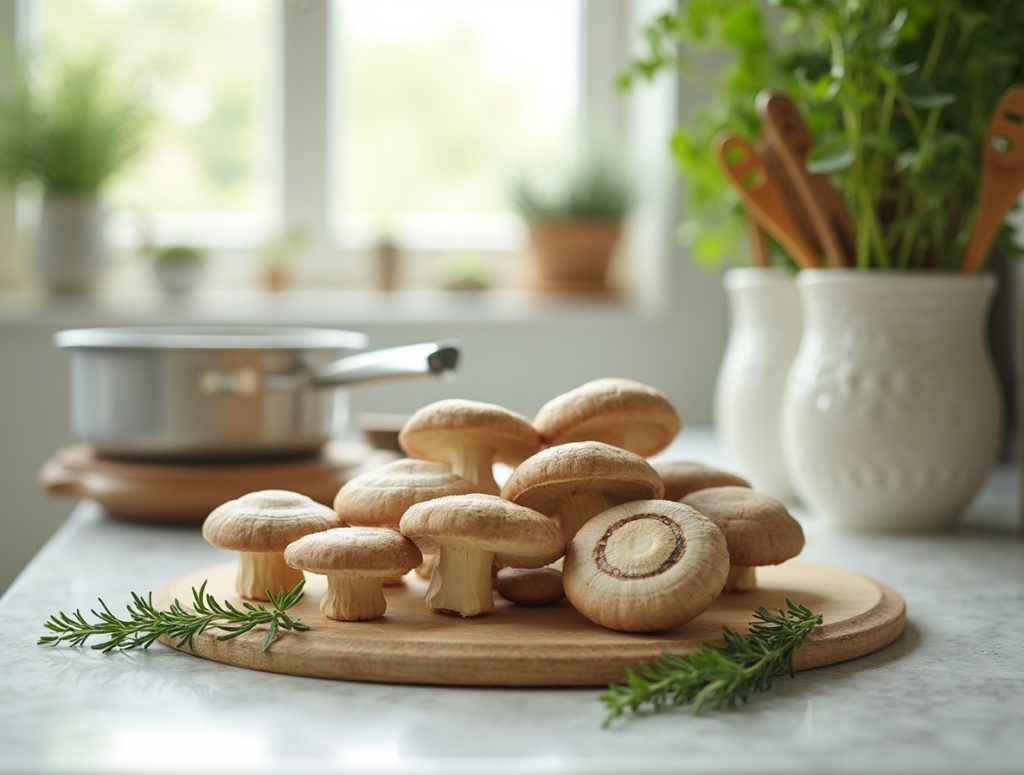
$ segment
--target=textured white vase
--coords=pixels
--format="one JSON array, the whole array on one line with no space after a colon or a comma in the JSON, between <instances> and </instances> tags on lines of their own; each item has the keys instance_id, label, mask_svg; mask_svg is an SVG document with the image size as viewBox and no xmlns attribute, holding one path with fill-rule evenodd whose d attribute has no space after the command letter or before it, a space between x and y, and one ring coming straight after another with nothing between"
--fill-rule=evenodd
<instances>
[{"instance_id":1,"label":"textured white vase","mask_svg":"<svg viewBox=\"0 0 1024 775\"><path fill-rule=\"evenodd\" d=\"M724 359L718 375L715 394L715 423L718 439L740 474L749 479L755 488L783 500L792 500L794 496L781 452L780 415L782 396L788 371L799 347L802 313L794 274L780 268L736 268L725 273L724 283L730 310L730 332Z\"/></svg>"},{"instance_id":2,"label":"textured white vase","mask_svg":"<svg viewBox=\"0 0 1024 775\"><path fill-rule=\"evenodd\" d=\"M105 236L106 210L98 194L75 194L48 192L43 199L40 220L33 251L35 266L47 289L53 293L88 293L93 290L108 262L108 250Z\"/></svg>"},{"instance_id":3,"label":"textured white vase","mask_svg":"<svg viewBox=\"0 0 1024 775\"><path fill-rule=\"evenodd\" d=\"M1002 407L995 373L983 333L988 307L996 285L994 277L920 272L901 273L842 270L805 270L798 275L805 319L801 346L789 374L783 403L782 436L787 466L799 499L830 524L841 528L911 530L941 529L951 526L985 479L997 453Z\"/></svg>"}]
</instances>

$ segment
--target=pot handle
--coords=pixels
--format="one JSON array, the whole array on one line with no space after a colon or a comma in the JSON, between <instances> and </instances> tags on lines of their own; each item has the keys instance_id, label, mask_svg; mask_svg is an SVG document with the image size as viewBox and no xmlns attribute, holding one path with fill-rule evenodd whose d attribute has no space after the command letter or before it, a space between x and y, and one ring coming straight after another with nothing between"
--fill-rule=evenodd
<instances>
[{"instance_id":1,"label":"pot handle","mask_svg":"<svg viewBox=\"0 0 1024 775\"><path fill-rule=\"evenodd\" d=\"M385 383L446 376L455 369L459 359L461 343L456 340L408 345L356 354L314 368L310 375L310 383L316 386L331 387L367 383Z\"/></svg>"}]
</instances>

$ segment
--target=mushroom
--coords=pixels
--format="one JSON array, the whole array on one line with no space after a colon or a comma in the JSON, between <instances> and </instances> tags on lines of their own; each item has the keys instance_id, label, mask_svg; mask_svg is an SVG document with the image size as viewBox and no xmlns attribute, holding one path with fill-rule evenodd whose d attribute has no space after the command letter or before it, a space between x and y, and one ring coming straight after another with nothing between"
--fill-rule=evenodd
<instances>
[{"instance_id":1,"label":"mushroom","mask_svg":"<svg viewBox=\"0 0 1024 775\"><path fill-rule=\"evenodd\" d=\"M476 492L477 486L456 474L445 464L420 460L400 459L355 477L340 488L334 500L335 511L345 523L358 526L384 526L398 528L401 517L409 507L417 503L443 496ZM384 586L401 584L402 578L384 579ZM429 578L429 570L425 577Z\"/></svg>"},{"instance_id":2,"label":"mushroom","mask_svg":"<svg viewBox=\"0 0 1024 775\"><path fill-rule=\"evenodd\" d=\"M501 491L493 477L493 463L500 462L514 467L541 448L540 437L527 418L497 405L459 399L446 399L426 406L414 413L400 433L399 442L409 457L449 464L455 473L475 483L479 492L496 495Z\"/></svg>"},{"instance_id":3,"label":"mushroom","mask_svg":"<svg viewBox=\"0 0 1024 775\"><path fill-rule=\"evenodd\" d=\"M568 548L563 567L563 582L567 598L587 619L610 629L628 632L648 632L680 626L700 615L718 596L729 573L729 558L724 537L713 523L688 506L665 500L641 500L616 506L595 517L578 532Z\"/></svg>"},{"instance_id":4,"label":"mushroom","mask_svg":"<svg viewBox=\"0 0 1024 775\"><path fill-rule=\"evenodd\" d=\"M727 486L751 487L750 483L737 475L693 461L674 461L653 466L664 483L665 492L663 496L665 500L678 501L690 493L695 491L712 487Z\"/></svg>"},{"instance_id":5,"label":"mushroom","mask_svg":"<svg viewBox=\"0 0 1024 775\"><path fill-rule=\"evenodd\" d=\"M514 470L502 489L502 497L550 516L557 516L567 543L571 541L581 527L593 516L615 505L634 500L662 498L663 484L657 473L645 459L629 451L600 442L586 441L563 444L544 450L529 458Z\"/></svg>"},{"instance_id":6,"label":"mushroom","mask_svg":"<svg viewBox=\"0 0 1024 775\"><path fill-rule=\"evenodd\" d=\"M533 510L486 493L443 497L412 506L401 519L401 531L423 550L438 553L438 559L426 595L427 606L433 611L457 613L466 618L493 610L491 566L536 568L550 563L564 554L565 544L561 531L553 521Z\"/></svg>"},{"instance_id":7,"label":"mushroom","mask_svg":"<svg viewBox=\"0 0 1024 775\"><path fill-rule=\"evenodd\" d=\"M549 566L535 569L503 568L498 571L496 590L502 598L519 605L544 605L556 602L565 596L562 580L562 572L557 568Z\"/></svg>"},{"instance_id":8,"label":"mushroom","mask_svg":"<svg viewBox=\"0 0 1024 775\"><path fill-rule=\"evenodd\" d=\"M236 590L242 598L268 601L267 591L290 590L304 578L302 572L289 567L282 555L288 544L306 535L343 525L333 510L301 494L284 490L264 490L247 494L223 504L210 513L203 523L202 534L207 541L218 548L238 551L239 561Z\"/></svg>"},{"instance_id":9,"label":"mushroom","mask_svg":"<svg viewBox=\"0 0 1024 775\"><path fill-rule=\"evenodd\" d=\"M783 503L765 494L743 487L725 486L699 490L684 497L681 502L691 506L716 524L725 537L730 557L731 567L724 591L750 591L757 587L755 567L778 564L799 554L804 545L804 535L799 522L790 515Z\"/></svg>"},{"instance_id":10,"label":"mushroom","mask_svg":"<svg viewBox=\"0 0 1024 775\"><path fill-rule=\"evenodd\" d=\"M285 551L284 558L291 567L326 576L328 587L320 602L320 611L329 618L341 621L362 621L382 617L386 611L386 602L381 585L385 578L403 575L421 563L423 557L417 547L392 528L345 527L308 535L290 544Z\"/></svg>"},{"instance_id":11,"label":"mushroom","mask_svg":"<svg viewBox=\"0 0 1024 775\"><path fill-rule=\"evenodd\" d=\"M546 445L553 446L569 442L592 440L611 444L648 458L665 449L671 442L682 427L678 414L664 394L649 386L631 380L616 378L604 378L589 382L549 401L540 409L533 422Z\"/></svg>"}]
</instances>

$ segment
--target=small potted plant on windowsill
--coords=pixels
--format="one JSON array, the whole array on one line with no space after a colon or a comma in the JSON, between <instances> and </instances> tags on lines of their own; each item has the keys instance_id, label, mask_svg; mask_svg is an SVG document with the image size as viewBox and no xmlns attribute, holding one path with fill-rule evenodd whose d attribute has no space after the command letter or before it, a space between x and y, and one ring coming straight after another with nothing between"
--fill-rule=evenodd
<instances>
[{"instance_id":1,"label":"small potted plant on windowsill","mask_svg":"<svg viewBox=\"0 0 1024 775\"><path fill-rule=\"evenodd\" d=\"M621 236L623 221L632 209L636 198L634 183L615 155L591 142L583 142L580 149L546 172L522 173L512 182L511 199L513 209L528 225L532 251L536 260L537 288L545 292L606 294L612 290L608 280L610 264Z\"/></svg>"},{"instance_id":2,"label":"small potted plant on windowsill","mask_svg":"<svg viewBox=\"0 0 1024 775\"><path fill-rule=\"evenodd\" d=\"M761 130L755 98L765 88L789 93L815 136L816 148L806 159L808 172L830 175L852 217L856 245L849 268L801 270L798 280L805 318L803 337L782 396L780 433L786 466L800 499L835 525L878 529L921 529L949 526L983 481L998 447L1001 404L982 330L995 279L959 271L977 219L982 145L994 106L1006 88L1024 80L1024 5L1010 0L953 0L936 4L895 0L861 3L779 0L775 20L786 27L785 35L770 35L759 0L693 0L677 13L662 14L646 31L648 50L623 80L678 66L694 71L687 57L701 48L728 48L736 57L719 78L700 72L701 85L718 86L716 94L674 136L671 148L688 185L690 229L696 257L713 263L738 246L742 228L735 217L736 201L714 163L713 136L723 128L756 141ZM1006 228L999 243L1010 252L1020 252L1008 241Z\"/></svg>"},{"instance_id":3,"label":"small potted plant on windowsill","mask_svg":"<svg viewBox=\"0 0 1024 775\"><path fill-rule=\"evenodd\" d=\"M173 245L156 250L153 256L153 267L160 287L166 294L177 295L192 293L200 286L205 271L206 263L206 253L199 248L183 245Z\"/></svg>"},{"instance_id":4,"label":"small potted plant on windowsill","mask_svg":"<svg viewBox=\"0 0 1024 775\"><path fill-rule=\"evenodd\" d=\"M105 233L106 209L100 192L108 180L141 152L152 117L139 79L122 82L103 56L82 59L47 58L41 62L40 78L29 77L27 62L15 63L13 85L0 104L0 175L12 184L30 183L42 190L42 210L33 253L35 265L49 291L57 293L82 293L92 290L108 260Z\"/></svg>"}]
</instances>

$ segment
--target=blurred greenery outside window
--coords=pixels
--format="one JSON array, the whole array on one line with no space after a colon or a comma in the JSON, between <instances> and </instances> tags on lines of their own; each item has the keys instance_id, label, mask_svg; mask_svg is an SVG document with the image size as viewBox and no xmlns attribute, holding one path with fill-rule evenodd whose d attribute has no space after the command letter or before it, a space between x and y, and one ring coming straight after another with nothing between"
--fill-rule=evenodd
<instances>
[{"instance_id":1,"label":"blurred greenery outside window","mask_svg":"<svg viewBox=\"0 0 1024 775\"><path fill-rule=\"evenodd\" d=\"M506 184L517 166L550 154L570 137L580 100L580 1L571 0L336 0L332 8L329 109L329 225L337 248L363 249L385 234L414 249L513 250L519 248L519 227L506 202ZM302 54L280 50L281 5L275 0L38 0L38 49L73 56L103 50L125 71L146 72L159 120L147 151L135 165L112 181L107 194L112 208L142 211L154 217L158 240L225 248L253 248L281 224L279 87L282 58Z\"/></svg>"}]
</instances>

